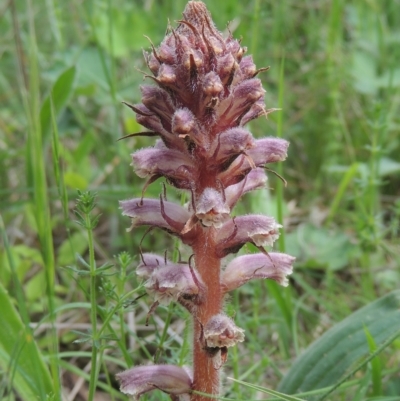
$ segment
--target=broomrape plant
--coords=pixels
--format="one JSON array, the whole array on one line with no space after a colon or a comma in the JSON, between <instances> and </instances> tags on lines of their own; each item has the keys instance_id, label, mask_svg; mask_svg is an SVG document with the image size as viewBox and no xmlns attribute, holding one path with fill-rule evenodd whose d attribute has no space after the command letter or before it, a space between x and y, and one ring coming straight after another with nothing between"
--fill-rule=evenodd
<instances>
[{"instance_id":1,"label":"broomrape plant","mask_svg":"<svg viewBox=\"0 0 400 401\"><path fill-rule=\"evenodd\" d=\"M256 140L245 127L248 122L276 110L264 108L264 88L256 75L266 68L257 69L251 56L245 56L246 50L231 34L226 38L217 30L205 5L200 1L189 1L177 28L169 28L161 46L144 55L155 85L141 85L142 103L128 106L136 113L137 121L149 130L132 135L158 136L154 147L139 150L132 155L134 168L138 176L147 179L145 188L162 176L173 186L190 194L190 201L187 207L169 202L161 195L159 199L137 198L120 202L123 213L132 219L131 229L142 226L157 227L177 237L186 245L192 248L193 254L188 263L174 263L166 258L150 253L142 254L136 273L145 280L145 288L154 301L151 311L159 304L179 303L189 311L193 318L193 369L169 365L138 366L118 374L122 392L139 398L143 393L157 389L169 394L172 400L207 400L205 396L195 394L193 390L214 395L218 395L220 369L227 359L228 348L244 340L244 330L238 327L222 310L226 294L253 279L273 279L283 286L287 286L294 258L283 253L267 252L264 247L271 246L278 237L280 225L271 217L260 215L231 216L232 210L243 194L263 187L266 183L265 164L284 161L287 155L288 141L270 137ZM232 260L222 269L223 260L227 255L238 252L245 243L253 243L261 253L240 256Z\"/></svg>"}]
</instances>

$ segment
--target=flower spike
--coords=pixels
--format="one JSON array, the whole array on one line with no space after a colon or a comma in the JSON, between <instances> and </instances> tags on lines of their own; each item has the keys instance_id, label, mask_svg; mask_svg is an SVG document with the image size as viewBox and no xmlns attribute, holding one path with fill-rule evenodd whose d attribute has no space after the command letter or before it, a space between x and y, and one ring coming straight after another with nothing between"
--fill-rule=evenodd
<instances>
[{"instance_id":1,"label":"flower spike","mask_svg":"<svg viewBox=\"0 0 400 401\"><path fill-rule=\"evenodd\" d=\"M153 147L136 150L132 156L132 163L137 176L147 179L141 197L120 202L124 214L132 219L132 228L144 226L159 228L179 238L182 243L191 247L189 262L178 262L150 253L142 253L136 271L153 302L147 317L156 310L157 306L177 302L188 310L193 319L193 377L180 367L163 365L137 367L118 375L122 391L137 398L147 391L158 389L168 393L173 401L207 401L202 392L218 398L220 386L219 371L226 361L229 348L244 340L244 333L224 312L225 295L253 279L273 279L283 286L287 286L294 259L289 255L273 252L269 249L279 236L280 225L271 217L260 215L233 216L232 211L243 194L266 187L268 164L286 160L289 143L283 139L268 137L257 140L245 126L248 122L277 110L272 108L267 109L264 103L265 91L257 75L268 68L257 68L252 57L246 54L247 48L229 32L226 38L216 27L203 1L189 0L176 28L168 24L166 35L159 46L151 45L144 57L150 71L151 84L141 86L141 103L127 106L136 114L136 121L148 130L130 136L146 135L158 137ZM231 253L236 253L246 242L255 245L262 253L237 257L221 269L221 260ZM180 205L167 201L165 196L165 183L184 192L186 204ZM157 199L147 199L143 197L145 191L156 179L163 180L164 194Z\"/></svg>"}]
</instances>

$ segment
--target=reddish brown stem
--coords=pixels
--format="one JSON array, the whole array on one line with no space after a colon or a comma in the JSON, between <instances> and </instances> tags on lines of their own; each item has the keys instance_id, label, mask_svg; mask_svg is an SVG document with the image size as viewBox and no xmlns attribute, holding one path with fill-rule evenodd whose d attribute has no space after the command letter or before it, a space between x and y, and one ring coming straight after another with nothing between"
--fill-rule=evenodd
<instances>
[{"instance_id":1,"label":"reddish brown stem","mask_svg":"<svg viewBox=\"0 0 400 401\"><path fill-rule=\"evenodd\" d=\"M203 327L209 320L214 315L221 313L222 305L222 293L220 285L220 259L215 256L215 228L209 228L203 230L193 246L195 257L196 268L204 284L203 295L193 317L194 321L193 354L193 364L194 374L193 389L205 393L218 395L219 391L219 371L214 367L212 358L206 351L202 333ZM210 398L195 394L192 394L191 401L209 401Z\"/></svg>"}]
</instances>

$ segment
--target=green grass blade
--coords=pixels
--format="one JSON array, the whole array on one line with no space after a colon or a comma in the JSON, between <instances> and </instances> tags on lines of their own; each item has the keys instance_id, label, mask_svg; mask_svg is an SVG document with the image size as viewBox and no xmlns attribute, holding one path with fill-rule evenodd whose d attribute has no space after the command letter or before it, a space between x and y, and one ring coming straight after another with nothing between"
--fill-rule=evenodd
<instances>
[{"instance_id":1,"label":"green grass blade","mask_svg":"<svg viewBox=\"0 0 400 401\"><path fill-rule=\"evenodd\" d=\"M256 390L276 397L279 399L287 401L305 401L304 399L289 395L284 394L280 392L276 391L256 385L232 378L228 377L228 379L238 383L245 386Z\"/></svg>"},{"instance_id":2,"label":"green grass blade","mask_svg":"<svg viewBox=\"0 0 400 401\"><path fill-rule=\"evenodd\" d=\"M52 109L51 100L53 101L54 113L57 116L66 105L71 95L76 74L76 68L73 66L66 70L59 76L54 84L50 94L46 98L44 101L40 111L40 122L42 131L42 135L44 139L49 135L52 125Z\"/></svg>"},{"instance_id":3,"label":"green grass blade","mask_svg":"<svg viewBox=\"0 0 400 401\"><path fill-rule=\"evenodd\" d=\"M8 382L10 387L14 388L23 401L38 400L47 400L49 396L54 395L54 391L50 375L31 333L24 325L19 315L15 309L11 297L0 282L0 302L1 308L0 341L0 363L1 369L9 374Z\"/></svg>"},{"instance_id":4,"label":"green grass blade","mask_svg":"<svg viewBox=\"0 0 400 401\"><path fill-rule=\"evenodd\" d=\"M335 384L343 375L359 358L368 353L368 345L365 338L364 327L365 325L377 343L383 343L389 339L400 329L400 290L397 290L369 304L352 314L329 330L311 345L294 363L279 385L278 390L282 392L291 394L315 389Z\"/></svg>"},{"instance_id":5,"label":"green grass blade","mask_svg":"<svg viewBox=\"0 0 400 401\"><path fill-rule=\"evenodd\" d=\"M340 183L333 200L331 204L326 223L329 226L335 216L338 212L340 203L344 196L349 185L353 179L358 173L359 167L358 163L353 163L348 169L344 175Z\"/></svg>"},{"instance_id":6,"label":"green grass blade","mask_svg":"<svg viewBox=\"0 0 400 401\"><path fill-rule=\"evenodd\" d=\"M382 370L381 361L379 357L377 357L371 360L372 376L372 383L373 387L372 396L378 396L382 395ZM364 331L367 339L370 354L376 352L377 348L376 342L375 342L374 338L366 327L364 327Z\"/></svg>"}]
</instances>

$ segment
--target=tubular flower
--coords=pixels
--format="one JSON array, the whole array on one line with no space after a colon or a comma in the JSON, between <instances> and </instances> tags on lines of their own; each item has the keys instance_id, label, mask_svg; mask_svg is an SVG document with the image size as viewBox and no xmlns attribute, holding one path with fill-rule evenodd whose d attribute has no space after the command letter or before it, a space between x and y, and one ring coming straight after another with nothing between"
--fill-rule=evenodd
<instances>
[{"instance_id":1,"label":"tubular flower","mask_svg":"<svg viewBox=\"0 0 400 401\"><path fill-rule=\"evenodd\" d=\"M230 209L225 200L223 195L217 190L212 188L205 188L199 198L195 203L196 214L197 218L201 221L204 226L213 226L216 228L220 228L225 221L229 218Z\"/></svg>"},{"instance_id":2,"label":"tubular flower","mask_svg":"<svg viewBox=\"0 0 400 401\"><path fill-rule=\"evenodd\" d=\"M235 345L239 342L244 342L244 330L236 326L232 320L227 316L223 314L213 315L204 327L204 334L206 345L211 348L216 348L231 347Z\"/></svg>"},{"instance_id":3,"label":"tubular flower","mask_svg":"<svg viewBox=\"0 0 400 401\"><path fill-rule=\"evenodd\" d=\"M252 243L259 247L268 246L272 246L275 240L279 238L279 233L278 229L282 226L271 217L260 215L249 215L247 216L241 216L229 221L223 225L217 235L217 244L216 251L219 256L223 257L230 253L235 253L246 243Z\"/></svg>"},{"instance_id":4,"label":"tubular flower","mask_svg":"<svg viewBox=\"0 0 400 401\"><path fill-rule=\"evenodd\" d=\"M193 317L193 378L180 367L162 365L139 367L120 373L121 391L138 397L142 394L156 388L170 394L172 400L206 401L201 392L217 396L220 387L218 371L227 359L228 348L244 340L244 333L223 311L225 294L253 279L271 279L286 287L294 259L288 255L265 251L263 247L272 247L279 235L280 224L270 217L259 214L232 217L231 211L244 194L265 187L267 180L265 165L286 160L289 143L284 139L268 137L256 140L245 126L248 122L277 110L272 108L266 109L264 102L265 91L258 74L267 68L257 69L251 56L246 55L247 49L229 33L225 38L216 28L204 3L200 1L189 1L176 28L169 27L165 37L158 47L151 44L151 50L144 53L152 84L141 86L141 102L134 105L126 104L136 115L137 122L149 131L126 135L157 137L154 146L138 150L132 154L132 164L137 176L147 179L144 190L157 179L162 178L173 187L185 191L189 199L185 206L169 202L161 195L159 199L136 198L119 202L124 215L132 218L131 230L142 226L155 227L177 237L194 251L188 263L175 263L153 253L144 253L136 270L137 275L142 278L147 292L154 300L151 312L157 305L175 301L184 306ZM236 253L245 243L252 243L264 253L236 257L221 270L221 259L232 253Z\"/></svg>"},{"instance_id":5,"label":"tubular flower","mask_svg":"<svg viewBox=\"0 0 400 401\"><path fill-rule=\"evenodd\" d=\"M194 278L194 273L191 269L188 264L180 263L173 263L157 255L151 254L142 254L142 263L137 267L136 271L137 275L147 279L145 286L148 293L153 297L156 302L166 305L173 301L178 301L181 296L188 299L199 294L199 289Z\"/></svg>"},{"instance_id":6,"label":"tubular flower","mask_svg":"<svg viewBox=\"0 0 400 401\"><path fill-rule=\"evenodd\" d=\"M172 365L152 365L150 366L140 366L132 368L117 374L116 376L121 384L120 389L124 394L133 395L137 401L141 395L152 390L157 389L172 395L183 395L191 392L192 380L187 371L183 368Z\"/></svg>"},{"instance_id":7,"label":"tubular flower","mask_svg":"<svg viewBox=\"0 0 400 401\"><path fill-rule=\"evenodd\" d=\"M273 279L283 286L287 286L289 282L287 276L293 273L292 265L295 259L295 258L289 255L281 253L268 253L267 255L259 253L261 254L242 255L232 260L223 271L221 279L221 284L225 292L238 288L252 279Z\"/></svg>"}]
</instances>

